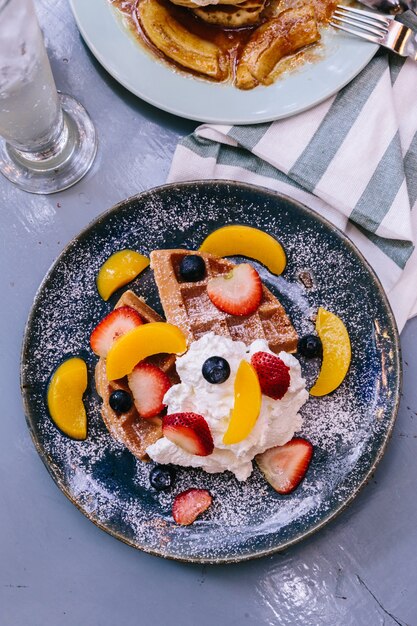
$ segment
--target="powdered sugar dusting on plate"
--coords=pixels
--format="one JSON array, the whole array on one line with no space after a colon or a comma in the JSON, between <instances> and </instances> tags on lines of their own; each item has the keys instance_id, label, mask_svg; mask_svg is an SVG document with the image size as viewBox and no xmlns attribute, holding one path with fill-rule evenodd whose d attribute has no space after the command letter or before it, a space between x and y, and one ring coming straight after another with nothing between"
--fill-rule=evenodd
<instances>
[{"instance_id":1,"label":"powdered sugar dusting on plate","mask_svg":"<svg viewBox=\"0 0 417 626\"><path fill-rule=\"evenodd\" d=\"M226 183L170 185L144 194L107 213L69 245L39 289L27 327L22 364L22 383L29 423L35 443L56 482L90 519L125 541L150 552L179 559L203 561L241 560L276 550L310 533L347 503L367 477L382 452L395 417L399 382L398 346L389 310L370 273L347 243L323 223L295 205L271 193L239 184ZM292 495L284 497L274 492L256 467L247 482L240 483L229 473L210 475L196 469L178 469L173 490L159 493L149 487L149 473L154 464L139 461L109 435L100 416L100 402L94 390L93 376L96 359L89 347L89 334L96 324L116 304L120 291L106 303L99 298L94 280L101 265L113 252L128 247L148 255L155 248L197 249L208 232L228 223L244 223L266 230L282 242L289 262L282 277L275 277L259 264L254 262L268 288L279 297L300 335L314 330L314 317L319 305L341 316L347 327L352 341L353 359L347 378L337 392L323 398L311 398L302 409L303 425L302 433L315 447L313 460L305 480ZM46 410L45 393L52 371L67 356L80 355L87 363L90 383L85 396L89 435L85 441L71 441L53 425ZM213 506L189 528L175 525L170 512L175 494L191 487L208 488L213 495ZM152 273L148 267L130 286L152 306L162 314ZM303 373L310 386L318 374L320 361L300 358ZM299 281L300 271L312 280Z\"/></svg>"}]
</instances>

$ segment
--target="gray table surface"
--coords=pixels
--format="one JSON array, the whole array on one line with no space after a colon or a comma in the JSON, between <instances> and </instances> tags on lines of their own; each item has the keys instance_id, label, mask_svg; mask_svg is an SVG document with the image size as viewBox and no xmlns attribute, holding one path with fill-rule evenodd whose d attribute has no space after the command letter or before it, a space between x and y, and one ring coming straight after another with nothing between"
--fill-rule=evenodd
<instances>
[{"instance_id":1,"label":"gray table surface","mask_svg":"<svg viewBox=\"0 0 417 626\"><path fill-rule=\"evenodd\" d=\"M25 422L19 388L19 356L24 326L36 290L42 278L65 244L94 218L121 199L164 182L178 138L194 130L194 124L167 114L142 102L118 85L98 64L80 38L66 0L36 0L58 88L74 95L87 107L97 127L100 142L97 160L87 177L71 189L53 196L32 196L18 190L1 177L0 183L1 283L2 304L0 353L3 407L0 420L0 626L129 626L147 624L154 626L292 625L312 626L417 624L417 509L416 486L417 464L417 386L414 379L417 360L417 319L408 323L402 335L404 366L404 392L392 440L374 478L345 513L315 536L282 554L243 564L224 566L188 566L143 554L107 535L86 519L56 487L34 449Z\"/></svg>"}]
</instances>

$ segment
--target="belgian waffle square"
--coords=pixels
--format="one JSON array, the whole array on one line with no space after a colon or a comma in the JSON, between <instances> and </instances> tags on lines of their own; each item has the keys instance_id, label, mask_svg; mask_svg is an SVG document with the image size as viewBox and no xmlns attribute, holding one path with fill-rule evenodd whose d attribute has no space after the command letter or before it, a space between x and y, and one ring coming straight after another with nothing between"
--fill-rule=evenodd
<instances>
[{"instance_id":1,"label":"belgian waffle square","mask_svg":"<svg viewBox=\"0 0 417 626\"><path fill-rule=\"evenodd\" d=\"M220 311L211 301L207 293L207 284L212 277L230 272L236 265L229 260L220 258L208 253L195 252L178 249L174 250L157 250L150 253L151 265L167 321L179 327L186 334L189 344L210 331L248 344L257 339L266 339L271 350L277 353L281 351L296 352L298 336L283 307L277 298L263 285L263 294L261 303L256 312L246 316L234 316ZM179 269L182 258L190 254L197 254L203 259L205 266L205 279L195 282L187 282L182 280Z\"/></svg>"}]
</instances>

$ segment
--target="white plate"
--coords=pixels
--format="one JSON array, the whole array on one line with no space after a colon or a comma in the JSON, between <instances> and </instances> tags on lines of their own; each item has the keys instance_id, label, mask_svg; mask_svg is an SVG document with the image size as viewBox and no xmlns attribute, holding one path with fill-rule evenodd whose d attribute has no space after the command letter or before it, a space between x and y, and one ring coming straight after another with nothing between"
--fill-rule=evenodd
<instances>
[{"instance_id":1,"label":"white plate","mask_svg":"<svg viewBox=\"0 0 417 626\"><path fill-rule=\"evenodd\" d=\"M249 91L241 91L230 85L213 83L177 72L144 50L123 25L108 0L70 0L71 7L81 34L94 55L107 71L120 83L133 93L156 107L185 118L212 123L235 124L249 124L266 122L286 117L306 110L328 98L348 83L364 68L374 55L379 46L326 28L322 40L323 52L315 62L308 63L278 79L272 86L258 87Z\"/></svg>"}]
</instances>

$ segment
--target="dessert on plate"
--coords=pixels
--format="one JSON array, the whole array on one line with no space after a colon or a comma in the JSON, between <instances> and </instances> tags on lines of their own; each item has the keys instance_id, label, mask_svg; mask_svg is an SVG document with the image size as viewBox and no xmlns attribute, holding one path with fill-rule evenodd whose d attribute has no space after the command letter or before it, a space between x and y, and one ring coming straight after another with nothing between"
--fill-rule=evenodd
<instances>
[{"instance_id":1,"label":"dessert on plate","mask_svg":"<svg viewBox=\"0 0 417 626\"><path fill-rule=\"evenodd\" d=\"M336 4L333 0L142 0L136 2L123 0L109 0L123 15L131 30L147 50L181 70L217 82L230 82L240 89L247 90L262 85L271 85L284 70L304 59L306 51L321 40L320 30L329 20Z\"/></svg>"},{"instance_id":2,"label":"dessert on plate","mask_svg":"<svg viewBox=\"0 0 417 626\"><path fill-rule=\"evenodd\" d=\"M299 411L309 398L299 360L291 354L297 351L306 357L322 357L321 371L310 393L317 396L328 394L343 382L350 362L350 343L343 321L324 309L319 309L316 326L317 334L299 338L282 304L262 282L259 273L250 262L235 263L212 252L253 254L253 236L266 243L259 255L264 263L279 273L285 268L286 257L278 242L263 232L253 233L249 227L231 226L217 231L203 243L202 249L213 251L153 250L150 256L150 262L166 321L130 289L125 291L114 307L91 332L90 346L99 359L95 369L96 389L102 400L101 414L108 431L142 462L151 459L158 464L151 472L150 483L156 489L166 489L172 483L172 466L196 467L210 473L232 472L239 481L245 481L252 474L254 460L269 483L280 494L288 494L297 487L307 472L313 453L311 443L295 435L303 427ZM178 495L173 504L173 518L180 524L188 525L210 506L212 498L208 491L191 485L189 489ZM106 262L106 267L116 268L117 282L107 276L106 295L125 282L118 263L121 257L132 274L131 261L119 252ZM83 409L81 398L87 384L74 383L74 406ZM52 416L60 414L57 400ZM144 257L140 261L143 267L149 265Z\"/></svg>"}]
</instances>

